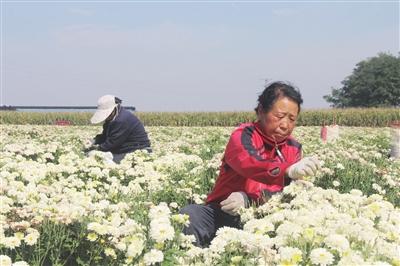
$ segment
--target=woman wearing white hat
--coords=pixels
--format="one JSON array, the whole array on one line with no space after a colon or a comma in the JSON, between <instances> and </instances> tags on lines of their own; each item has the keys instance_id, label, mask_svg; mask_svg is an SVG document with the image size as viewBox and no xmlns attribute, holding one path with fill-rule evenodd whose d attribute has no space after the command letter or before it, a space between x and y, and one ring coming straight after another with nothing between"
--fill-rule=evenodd
<instances>
[{"instance_id":1,"label":"woman wearing white hat","mask_svg":"<svg viewBox=\"0 0 400 266\"><path fill-rule=\"evenodd\" d=\"M95 149L106 152L111 152L113 155L113 161L119 163L124 158L126 154L139 149L145 149L151 152L150 143L148 136L141 121L133 114L121 106L121 101L119 98L112 95L105 95L99 98L96 111L90 120L93 125L104 121L102 133L95 137L92 146L85 150L87 152Z\"/></svg>"}]
</instances>

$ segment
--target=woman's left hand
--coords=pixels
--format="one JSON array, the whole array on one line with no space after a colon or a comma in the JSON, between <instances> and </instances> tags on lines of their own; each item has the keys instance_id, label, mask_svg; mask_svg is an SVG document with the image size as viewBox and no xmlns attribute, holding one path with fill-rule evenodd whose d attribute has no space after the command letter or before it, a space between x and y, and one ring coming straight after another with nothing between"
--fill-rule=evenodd
<instances>
[{"instance_id":1,"label":"woman's left hand","mask_svg":"<svg viewBox=\"0 0 400 266\"><path fill-rule=\"evenodd\" d=\"M321 167L321 163L319 161L316 157L305 157L296 163L290 166L287 171L288 176L293 179L301 179L305 177L306 176L314 176L319 168Z\"/></svg>"}]
</instances>

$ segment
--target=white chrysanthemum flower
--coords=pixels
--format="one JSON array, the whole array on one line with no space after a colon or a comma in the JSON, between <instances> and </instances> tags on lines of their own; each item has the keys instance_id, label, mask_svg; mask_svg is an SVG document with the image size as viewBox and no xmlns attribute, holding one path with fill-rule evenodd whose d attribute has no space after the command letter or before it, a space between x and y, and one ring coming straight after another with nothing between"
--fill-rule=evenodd
<instances>
[{"instance_id":1,"label":"white chrysanthemum flower","mask_svg":"<svg viewBox=\"0 0 400 266\"><path fill-rule=\"evenodd\" d=\"M18 237L13 237L15 236L11 237L6 237L0 241L6 247L10 249L15 249L15 248L20 246L21 242L21 241Z\"/></svg>"},{"instance_id":2,"label":"white chrysanthemum flower","mask_svg":"<svg viewBox=\"0 0 400 266\"><path fill-rule=\"evenodd\" d=\"M171 202L169 205L169 207L174 208L172 209L177 209L179 207L177 203L175 202Z\"/></svg>"},{"instance_id":3,"label":"white chrysanthemum flower","mask_svg":"<svg viewBox=\"0 0 400 266\"><path fill-rule=\"evenodd\" d=\"M301 226L297 224L287 221L283 223L276 229L276 233L281 236L285 237L298 238L301 234L303 230Z\"/></svg>"},{"instance_id":4,"label":"white chrysanthemum flower","mask_svg":"<svg viewBox=\"0 0 400 266\"><path fill-rule=\"evenodd\" d=\"M29 264L27 262L23 261L19 261L15 262L11 265L14 266L29 266ZM1 266L2 266L4 265L0 263Z\"/></svg>"},{"instance_id":5,"label":"white chrysanthemum flower","mask_svg":"<svg viewBox=\"0 0 400 266\"><path fill-rule=\"evenodd\" d=\"M327 237L326 237L324 241L326 245L332 249L337 251L342 254L343 253L349 249L350 247L349 241L344 236L336 234L332 234Z\"/></svg>"},{"instance_id":6,"label":"white chrysanthemum flower","mask_svg":"<svg viewBox=\"0 0 400 266\"><path fill-rule=\"evenodd\" d=\"M144 237L140 235L136 235L130 238L130 243L128 246L126 256L129 257L134 258L140 255L142 252L144 248L144 241L143 239Z\"/></svg>"},{"instance_id":7,"label":"white chrysanthemum flower","mask_svg":"<svg viewBox=\"0 0 400 266\"><path fill-rule=\"evenodd\" d=\"M340 259L337 265L340 266L352 266L365 265L366 263L362 257L362 256L355 252L348 252L342 257Z\"/></svg>"},{"instance_id":8,"label":"white chrysanthemum flower","mask_svg":"<svg viewBox=\"0 0 400 266\"><path fill-rule=\"evenodd\" d=\"M93 242L97 240L98 236L96 233L92 232L90 232L89 234L88 232L87 239L92 242Z\"/></svg>"},{"instance_id":9,"label":"white chrysanthemum flower","mask_svg":"<svg viewBox=\"0 0 400 266\"><path fill-rule=\"evenodd\" d=\"M250 207L248 208L241 208L239 211L241 222L244 223L252 219L254 219L254 208Z\"/></svg>"},{"instance_id":10,"label":"white chrysanthemum flower","mask_svg":"<svg viewBox=\"0 0 400 266\"><path fill-rule=\"evenodd\" d=\"M350 192L351 195L356 196L360 196L360 198L363 194L363 192L357 189L352 189Z\"/></svg>"},{"instance_id":11,"label":"white chrysanthemum flower","mask_svg":"<svg viewBox=\"0 0 400 266\"><path fill-rule=\"evenodd\" d=\"M88 227L88 230L91 230L95 232L100 235L104 235L108 233L108 227L106 225L100 224L96 222L91 222L93 223L89 223L87 227Z\"/></svg>"},{"instance_id":12,"label":"white chrysanthemum flower","mask_svg":"<svg viewBox=\"0 0 400 266\"><path fill-rule=\"evenodd\" d=\"M125 251L127 249L127 245L125 243L121 242L118 243L114 246L120 251Z\"/></svg>"},{"instance_id":13,"label":"white chrysanthemum flower","mask_svg":"<svg viewBox=\"0 0 400 266\"><path fill-rule=\"evenodd\" d=\"M188 226L190 222L189 217L189 215L185 214L174 214L176 215L172 215L171 220L179 224L181 224L187 226Z\"/></svg>"},{"instance_id":14,"label":"white chrysanthemum flower","mask_svg":"<svg viewBox=\"0 0 400 266\"><path fill-rule=\"evenodd\" d=\"M152 249L152 250L144 255L144 261L145 265L154 265L154 264L162 262L164 260L164 256L162 252L162 251L156 249Z\"/></svg>"},{"instance_id":15,"label":"white chrysanthemum flower","mask_svg":"<svg viewBox=\"0 0 400 266\"><path fill-rule=\"evenodd\" d=\"M340 182L336 180L335 179L332 183L334 187L336 187L340 186Z\"/></svg>"},{"instance_id":16,"label":"white chrysanthemum flower","mask_svg":"<svg viewBox=\"0 0 400 266\"><path fill-rule=\"evenodd\" d=\"M24 233L22 232L15 232L14 235L15 238L16 236L19 240L23 240L24 238Z\"/></svg>"},{"instance_id":17,"label":"white chrysanthemum flower","mask_svg":"<svg viewBox=\"0 0 400 266\"><path fill-rule=\"evenodd\" d=\"M272 248L274 244L273 240L267 235L265 235L251 234L247 232L243 232L244 237L242 239L241 243L246 249L249 253L259 253L268 254L268 257L271 253L271 252L275 254L277 252L272 250Z\"/></svg>"},{"instance_id":18,"label":"white chrysanthemum flower","mask_svg":"<svg viewBox=\"0 0 400 266\"><path fill-rule=\"evenodd\" d=\"M316 235L316 233L315 229L311 227L308 227L303 230L302 235L306 241L313 241Z\"/></svg>"},{"instance_id":19,"label":"white chrysanthemum flower","mask_svg":"<svg viewBox=\"0 0 400 266\"><path fill-rule=\"evenodd\" d=\"M330 265L333 263L334 259L334 257L330 252L323 248L316 248L311 251L310 256L311 261L313 264L325 266L326 265Z\"/></svg>"},{"instance_id":20,"label":"white chrysanthemum flower","mask_svg":"<svg viewBox=\"0 0 400 266\"><path fill-rule=\"evenodd\" d=\"M25 243L30 246L35 245L40 235L39 234L39 233L34 232L32 233L27 234L24 238Z\"/></svg>"},{"instance_id":21,"label":"white chrysanthemum flower","mask_svg":"<svg viewBox=\"0 0 400 266\"><path fill-rule=\"evenodd\" d=\"M186 256L192 260L194 260L202 255L206 252L207 252L207 249L203 249L199 247L193 246L186 252Z\"/></svg>"},{"instance_id":22,"label":"white chrysanthemum flower","mask_svg":"<svg viewBox=\"0 0 400 266\"><path fill-rule=\"evenodd\" d=\"M197 204L202 204L204 203L204 199L199 195L195 193L192 195L192 197L193 201Z\"/></svg>"},{"instance_id":23,"label":"white chrysanthemum flower","mask_svg":"<svg viewBox=\"0 0 400 266\"><path fill-rule=\"evenodd\" d=\"M383 195L384 194L386 193L386 190L384 189L379 185L375 183L373 185L372 183L372 188L378 192L378 193Z\"/></svg>"},{"instance_id":24,"label":"white chrysanthemum flower","mask_svg":"<svg viewBox=\"0 0 400 266\"><path fill-rule=\"evenodd\" d=\"M150 235L152 239L153 239L158 243L163 243L167 240L173 240L175 232L174 228L169 224L169 220L168 222L161 222L158 220L152 220L150 224Z\"/></svg>"},{"instance_id":25,"label":"white chrysanthemum flower","mask_svg":"<svg viewBox=\"0 0 400 266\"><path fill-rule=\"evenodd\" d=\"M392 243L385 241L381 239L378 239L376 242L376 246L378 253L391 259L395 265L400 265L400 245L397 243Z\"/></svg>"},{"instance_id":26,"label":"white chrysanthemum flower","mask_svg":"<svg viewBox=\"0 0 400 266\"><path fill-rule=\"evenodd\" d=\"M302 253L300 249L291 247L283 247L279 248L280 263L284 265L295 265L301 261L302 261Z\"/></svg>"},{"instance_id":27,"label":"white chrysanthemum flower","mask_svg":"<svg viewBox=\"0 0 400 266\"><path fill-rule=\"evenodd\" d=\"M264 219L254 219L249 221L244 225L243 230L251 233L260 234L265 234L269 232L274 231L274 225Z\"/></svg>"},{"instance_id":28,"label":"white chrysanthemum flower","mask_svg":"<svg viewBox=\"0 0 400 266\"><path fill-rule=\"evenodd\" d=\"M12 265L12 261L11 258L6 255L0 255L0 265L3 266L10 266Z\"/></svg>"},{"instance_id":29,"label":"white chrysanthemum flower","mask_svg":"<svg viewBox=\"0 0 400 266\"><path fill-rule=\"evenodd\" d=\"M284 221L285 219L284 213L282 212L277 212L273 213L266 218L274 224L278 224ZM265 205L267 205L266 203ZM261 207L262 209L262 206Z\"/></svg>"},{"instance_id":30,"label":"white chrysanthemum flower","mask_svg":"<svg viewBox=\"0 0 400 266\"><path fill-rule=\"evenodd\" d=\"M0 210L0 214L4 214L8 213L11 209L11 207L13 204L13 200L10 198L6 196L0 196L1 207ZM8 194L10 195L10 189Z\"/></svg>"},{"instance_id":31,"label":"white chrysanthemum flower","mask_svg":"<svg viewBox=\"0 0 400 266\"><path fill-rule=\"evenodd\" d=\"M225 246L230 242L235 242L239 241L239 231L238 229L224 226L219 229L216 233L216 237L212 240L209 248L213 254L222 254L225 250Z\"/></svg>"},{"instance_id":32,"label":"white chrysanthemum flower","mask_svg":"<svg viewBox=\"0 0 400 266\"><path fill-rule=\"evenodd\" d=\"M182 233L179 236L179 243L182 248L185 248L192 247L194 242L196 241L196 239L194 235L186 235Z\"/></svg>"},{"instance_id":33,"label":"white chrysanthemum flower","mask_svg":"<svg viewBox=\"0 0 400 266\"><path fill-rule=\"evenodd\" d=\"M169 216L171 212L168 206L165 202L161 202L160 204L151 208L149 212L149 218L152 220L157 219L161 217L169 217Z\"/></svg>"},{"instance_id":34,"label":"white chrysanthemum flower","mask_svg":"<svg viewBox=\"0 0 400 266\"><path fill-rule=\"evenodd\" d=\"M338 169L343 170L346 168L342 165L344 164L339 163L338 162L336 166L334 166Z\"/></svg>"},{"instance_id":35,"label":"white chrysanthemum flower","mask_svg":"<svg viewBox=\"0 0 400 266\"><path fill-rule=\"evenodd\" d=\"M116 259L117 256L115 250L111 248L106 248L104 251L104 253L105 255L113 258L114 259Z\"/></svg>"}]
</instances>

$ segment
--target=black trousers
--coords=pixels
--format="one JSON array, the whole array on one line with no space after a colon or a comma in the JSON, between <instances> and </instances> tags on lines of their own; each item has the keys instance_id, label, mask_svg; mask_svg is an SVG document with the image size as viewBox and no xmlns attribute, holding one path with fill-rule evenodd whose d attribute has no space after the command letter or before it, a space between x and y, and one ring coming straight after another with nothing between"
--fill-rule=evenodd
<instances>
[{"instance_id":1,"label":"black trousers","mask_svg":"<svg viewBox=\"0 0 400 266\"><path fill-rule=\"evenodd\" d=\"M226 226L241 229L240 216L233 216L223 212L217 204L200 205L198 204L190 204L181 209L180 213L189 215L190 222L189 226L184 228L183 233L187 235L194 235L196 239L195 245L201 247L207 247L215 236L217 230L221 227Z\"/></svg>"}]
</instances>

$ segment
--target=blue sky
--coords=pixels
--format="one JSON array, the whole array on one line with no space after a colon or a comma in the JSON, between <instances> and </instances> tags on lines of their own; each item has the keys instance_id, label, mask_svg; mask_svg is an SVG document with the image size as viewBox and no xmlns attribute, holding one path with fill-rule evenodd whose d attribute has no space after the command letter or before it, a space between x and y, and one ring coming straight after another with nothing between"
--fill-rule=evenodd
<instances>
[{"instance_id":1,"label":"blue sky","mask_svg":"<svg viewBox=\"0 0 400 266\"><path fill-rule=\"evenodd\" d=\"M133 105L140 111L233 111L252 110L266 80L272 81L277 80L289 81L298 87L303 94L304 108L325 108L330 105L321 97L330 93L332 87L339 87L342 80L349 76L357 63L380 52L387 52L397 56L399 49L399 1L373 2L295 2L196 1L188 2L155 1L151 2L117 1L2 1L1 6L2 36L1 40L2 56L1 105L94 105L102 94L113 94L119 96L126 105Z\"/></svg>"}]
</instances>

